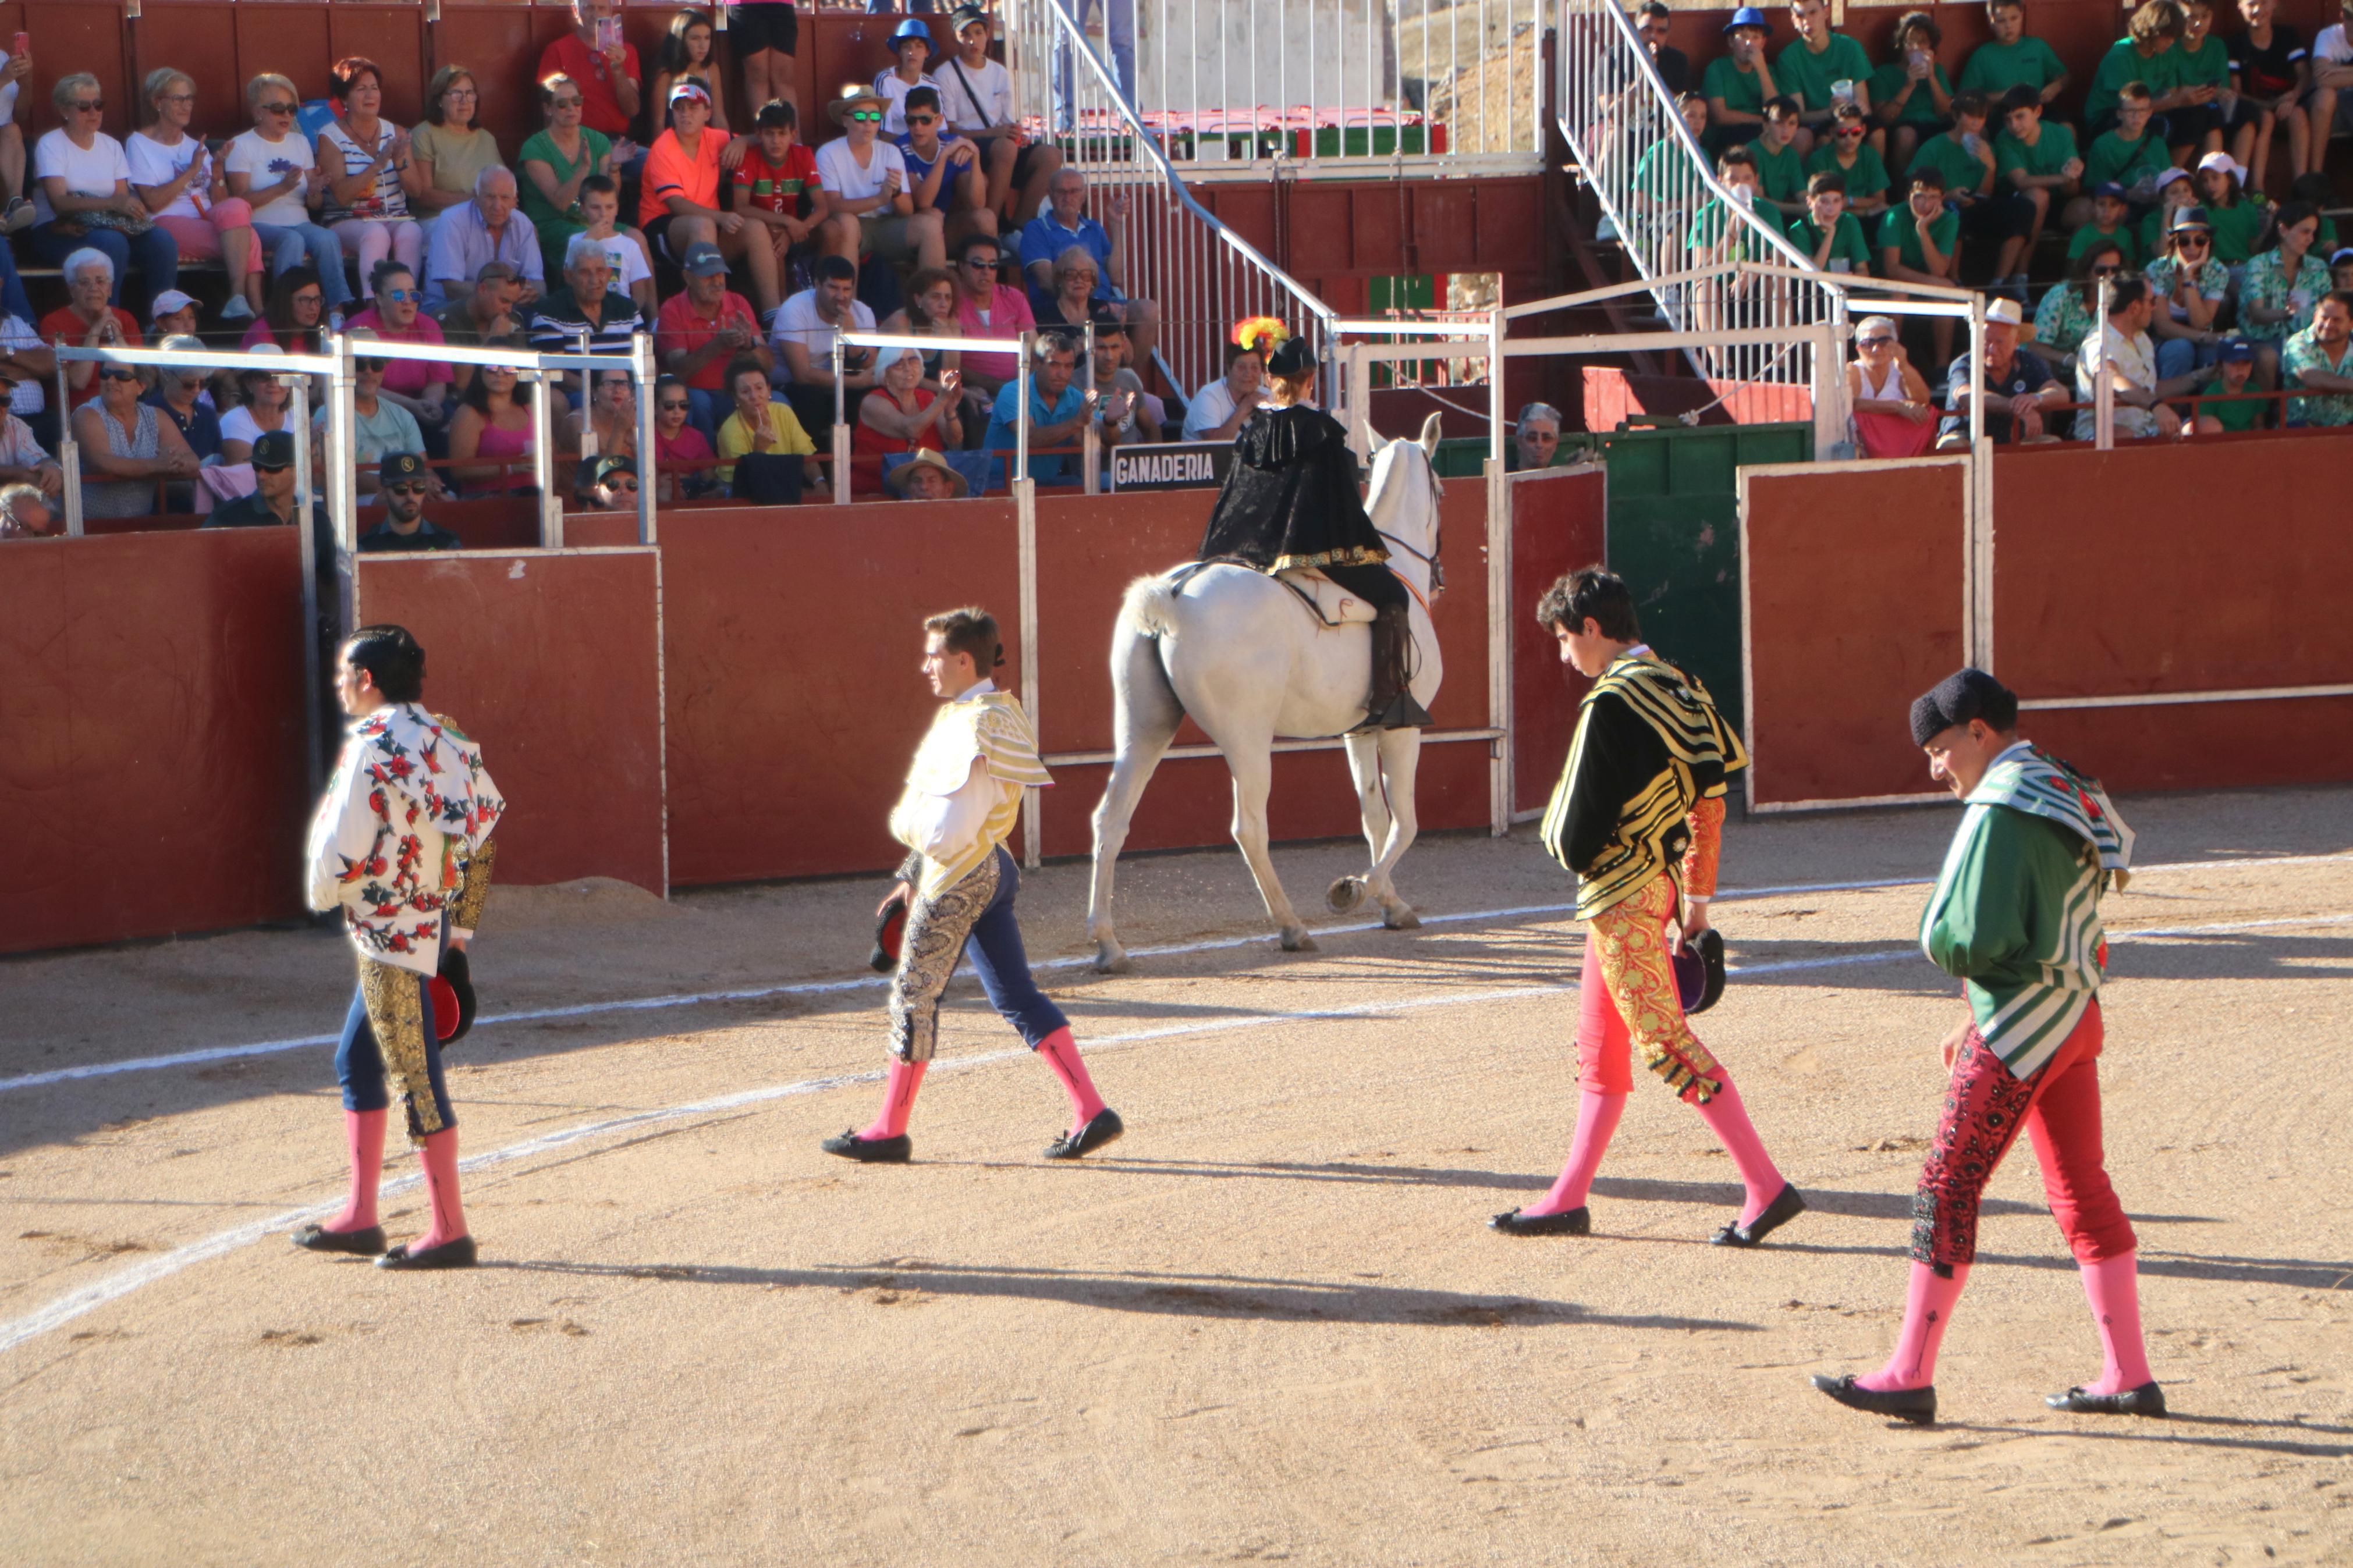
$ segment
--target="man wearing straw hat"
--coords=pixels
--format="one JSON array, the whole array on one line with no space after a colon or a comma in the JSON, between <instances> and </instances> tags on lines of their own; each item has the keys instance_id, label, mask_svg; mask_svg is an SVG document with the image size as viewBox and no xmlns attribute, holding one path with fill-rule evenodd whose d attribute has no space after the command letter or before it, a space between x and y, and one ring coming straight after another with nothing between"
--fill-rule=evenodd
<instances>
[{"instance_id":1,"label":"man wearing straw hat","mask_svg":"<svg viewBox=\"0 0 2353 1568\"><path fill-rule=\"evenodd\" d=\"M969 495L969 486L963 474L948 464L937 450L920 447L908 461L892 468L883 477L883 483L898 499L925 500L964 499Z\"/></svg>"},{"instance_id":2,"label":"man wearing straw hat","mask_svg":"<svg viewBox=\"0 0 2353 1568\"><path fill-rule=\"evenodd\" d=\"M870 253L896 264L913 260L919 268L942 268L945 261L944 223L939 212L914 212L911 180L900 149L879 135L890 106L870 86L845 85L827 111L846 134L818 148L817 163L821 187L827 193L829 215L820 230L822 250L854 261Z\"/></svg>"}]
</instances>

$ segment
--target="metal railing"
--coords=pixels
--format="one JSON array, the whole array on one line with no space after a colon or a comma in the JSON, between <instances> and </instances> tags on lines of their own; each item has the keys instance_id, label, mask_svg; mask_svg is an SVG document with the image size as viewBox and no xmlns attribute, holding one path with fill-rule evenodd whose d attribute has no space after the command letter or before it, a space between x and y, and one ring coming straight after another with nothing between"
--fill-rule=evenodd
<instances>
[{"instance_id":1,"label":"metal railing","mask_svg":"<svg viewBox=\"0 0 2353 1568\"><path fill-rule=\"evenodd\" d=\"M1009 13L1006 46L1020 119L1030 135L1053 143L1089 179L1088 211L1121 240L1117 277L1104 279L1129 300L1153 301L1164 325L1155 350L1166 374L1187 398L1223 374L1225 332L1232 322L1257 315L1279 318L1295 333L1312 330L1317 342L1328 342L1329 307L1200 205L1173 169L1157 137L1148 132L1068 13L1050 0L1021 0Z\"/></svg>"},{"instance_id":2,"label":"metal railing","mask_svg":"<svg viewBox=\"0 0 2353 1568\"><path fill-rule=\"evenodd\" d=\"M1726 188L1680 114L1622 7L1613 0L1561 0L1556 51L1558 125L1622 245L1642 278L1651 280L1660 313L1671 330L1733 333L1828 325L1843 337L1846 305L1843 289ZM1746 343L1685 351L1694 369L1704 376L1755 384L1804 387L1816 384L1811 337L1781 343ZM1676 278L1725 261L1762 262L1799 275L1766 278L1748 272Z\"/></svg>"},{"instance_id":3,"label":"metal railing","mask_svg":"<svg viewBox=\"0 0 2353 1568\"><path fill-rule=\"evenodd\" d=\"M1541 60L1546 0L1466 0L1441 8L1430 0L1103 0L1106 40L1116 50L1124 11L1133 13L1133 101L1144 126L1164 139L1164 151L1198 181L1261 181L1272 175L1352 177L1425 174L1441 160L1448 174L1532 172L1540 167L1544 145ZM1056 9L1055 0L1010 0L1008 50L1018 80L1026 68L1067 76L1071 68L1063 37L1039 12ZM1046 45L1047 54L1018 49L1017 40Z\"/></svg>"}]
</instances>

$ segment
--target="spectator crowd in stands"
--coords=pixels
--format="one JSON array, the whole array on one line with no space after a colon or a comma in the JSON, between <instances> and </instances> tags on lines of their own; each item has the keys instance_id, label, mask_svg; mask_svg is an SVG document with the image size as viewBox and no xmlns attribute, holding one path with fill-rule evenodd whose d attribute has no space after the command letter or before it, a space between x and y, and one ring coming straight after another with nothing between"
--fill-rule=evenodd
<instances>
[{"instance_id":1,"label":"spectator crowd in stands","mask_svg":"<svg viewBox=\"0 0 2353 1568\"><path fill-rule=\"evenodd\" d=\"M2075 78L2049 44L2032 34L2026 0L1989 0L1989 38L1947 73L1941 27L1927 10L1899 16L1883 62L1832 26L1828 0L1791 0L1791 40L1775 48L1773 16L1754 5L1736 10L1724 26L1725 52L1700 71L1666 41L1672 15L1662 0L1644 0L1635 29L1694 136L1751 221L1734 221L1720 201L1657 218L1683 224L1694 265L1764 258L1773 234L1821 270L1927 285L1979 287L1993 296L1985 346L1988 426L2014 440L2057 440L2104 379L2114 394L2119 438L2353 423L2345 322L2353 313L2353 245L2340 245L2326 165L2331 137L2353 131L2353 6L2315 39L2275 17L2277 0L2144 0L2090 73L2076 125L2053 113ZM1847 369L1862 454L1906 457L1966 439L1969 373L1947 315L1921 331L1932 369L1924 376L1895 322L1881 315L1856 323L1857 359ZM1671 184L1652 172L1675 150L1646 149L1632 178L1640 197L1665 207ZM2310 392L2267 402L2247 393Z\"/></svg>"},{"instance_id":2,"label":"spectator crowd in stands","mask_svg":"<svg viewBox=\"0 0 2353 1568\"><path fill-rule=\"evenodd\" d=\"M534 379L506 368L365 353L369 342L625 355L648 334L659 379L650 389L658 495L790 502L828 485L837 402L850 430L850 489L860 496L965 494L1004 482L1016 425L1017 339L1035 332L1030 446L1076 447L1091 424L1105 446L1174 438L1186 410L1147 388L1157 313L1123 286L1126 195L1092 205L1085 177L1015 121L1011 77L991 53L994 21L979 5L954 11L941 54L925 22L910 16L890 37L893 65L816 109L829 136L807 138L789 79L797 31L789 4L733 5L723 35L705 9L678 11L649 73L620 33L617 0L574 0L573 26L541 54L535 83L489 83L457 63L435 73L414 127L385 118L384 68L357 55L332 63L327 103L307 106L287 76L264 72L243 85L248 128L195 125L196 82L177 68L150 71L127 142L104 132L101 84L87 72L60 77L28 163L16 113L0 129L1 228L60 276L68 301L37 319L7 244L0 243L0 376L10 407L0 435L0 537L55 530L62 511L61 437L77 443L83 513L95 518L195 511L226 527L291 517L295 440L289 376L251 366L218 374L69 361L58 409L53 345L202 348L205 308L181 286L184 265L226 279L210 342L264 355L315 353L333 331L353 339L359 489L387 511L361 548L436 548L455 537L418 521L412 503L529 489L539 440ZM586 507L635 507L639 463L637 389L626 371L547 383L560 481ZM1004 354L848 348L836 385L837 335L878 328L898 335L1007 340ZM481 122L486 93L534 92L543 128L510 151ZM32 62L25 47L0 61L0 107L10 109ZM311 458L324 461L323 383L312 382ZM1075 482L1076 470L1057 455L1032 465L1041 482Z\"/></svg>"}]
</instances>

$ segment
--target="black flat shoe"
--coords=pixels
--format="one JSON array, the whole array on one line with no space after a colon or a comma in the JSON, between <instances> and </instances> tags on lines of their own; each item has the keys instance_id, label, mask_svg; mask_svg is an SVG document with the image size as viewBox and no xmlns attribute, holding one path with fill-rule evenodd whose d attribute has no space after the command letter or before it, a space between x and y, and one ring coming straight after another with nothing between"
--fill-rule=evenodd
<instances>
[{"instance_id":1,"label":"black flat shoe","mask_svg":"<svg viewBox=\"0 0 2353 1568\"><path fill-rule=\"evenodd\" d=\"M1547 1215L1525 1215L1516 1209L1493 1215L1489 1222L1491 1228L1508 1235L1525 1236L1567 1235L1581 1236L1589 1235L1589 1208L1584 1205L1573 1209Z\"/></svg>"},{"instance_id":2,"label":"black flat shoe","mask_svg":"<svg viewBox=\"0 0 2353 1568\"><path fill-rule=\"evenodd\" d=\"M385 1253L386 1246L385 1233L379 1226L344 1232L329 1231L315 1224L301 1226L293 1233L291 1240L296 1247L317 1252L374 1256Z\"/></svg>"},{"instance_id":3,"label":"black flat shoe","mask_svg":"<svg viewBox=\"0 0 2353 1568\"><path fill-rule=\"evenodd\" d=\"M1933 1385L1915 1389L1883 1392L1858 1386L1851 1373L1833 1378L1815 1373L1810 1380L1814 1387L1843 1405L1869 1413L1892 1416L1916 1424L1931 1424L1936 1417L1936 1399Z\"/></svg>"},{"instance_id":4,"label":"black flat shoe","mask_svg":"<svg viewBox=\"0 0 2353 1568\"><path fill-rule=\"evenodd\" d=\"M1114 1110L1105 1107L1073 1133L1066 1133L1057 1139L1043 1151L1046 1158L1062 1160L1076 1159L1119 1138L1124 1133L1124 1124Z\"/></svg>"},{"instance_id":5,"label":"black flat shoe","mask_svg":"<svg viewBox=\"0 0 2353 1568\"><path fill-rule=\"evenodd\" d=\"M1806 1209L1804 1200L1793 1185L1787 1184L1767 1207L1746 1226L1736 1223L1724 1226L1713 1235L1712 1243L1716 1246L1752 1247L1758 1246L1767 1235Z\"/></svg>"},{"instance_id":6,"label":"black flat shoe","mask_svg":"<svg viewBox=\"0 0 2353 1568\"><path fill-rule=\"evenodd\" d=\"M473 1268L477 1262L477 1247L473 1237L467 1236L419 1251L407 1245L393 1247L375 1259L375 1266L380 1268L397 1270L438 1270Z\"/></svg>"},{"instance_id":7,"label":"black flat shoe","mask_svg":"<svg viewBox=\"0 0 2353 1568\"><path fill-rule=\"evenodd\" d=\"M2078 1386L2046 1397L2045 1405L2052 1409L2074 1413L2137 1415L2160 1418L2167 1414L2166 1403L2160 1385L2153 1381L2119 1393L2108 1394L2094 1394Z\"/></svg>"},{"instance_id":8,"label":"black flat shoe","mask_svg":"<svg viewBox=\"0 0 2353 1568\"><path fill-rule=\"evenodd\" d=\"M827 1153L863 1163L909 1163L912 1152L912 1139L904 1133L891 1138L871 1140L863 1138L852 1130L823 1141L819 1147Z\"/></svg>"}]
</instances>

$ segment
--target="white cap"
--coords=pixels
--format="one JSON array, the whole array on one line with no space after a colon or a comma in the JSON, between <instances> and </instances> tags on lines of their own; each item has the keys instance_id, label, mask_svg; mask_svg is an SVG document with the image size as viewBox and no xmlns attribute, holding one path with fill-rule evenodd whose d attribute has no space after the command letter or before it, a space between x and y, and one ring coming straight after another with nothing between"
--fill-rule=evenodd
<instances>
[{"instance_id":1,"label":"white cap","mask_svg":"<svg viewBox=\"0 0 2353 1568\"><path fill-rule=\"evenodd\" d=\"M2189 172L2179 167L2168 167L2157 177L2154 189L2161 191L2171 184L2189 178ZM2223 157L2228 161L2225 154L2216 153L2211 156Z\"/></svg>"},{"instance_id":2,"label":"white cap","mask_svg":"<svg viewBox=\"0 0 2353 1568\"><path fill-rule=\"evenodd\" d=\"M1991 300L1987 305L1984 318L1988 324L2001 323L2016 326L2023 325L2023 312L2018 301L2006 296Z\"/></svg>"},{"instance_id":3,"label":"white cap","mask_svg":"<svg viewBox=\"0 0 2353 1568\"><path fill-rule=\"evenodd\" d=\"M2218 150L2208 153L2200 160L2197 167L2201 172L2211 169L2227 170L2243 185L2248 171L2228 153Z\"/></svg>"},{"instance_id":4,"label":"white cap","mask_svg":"<svg viewBox=\"0 0 2353 1568\"><path fill-rule=\"evenodd\" d=\"M151 321L162 317L196 305L198 301L185 292L174 289L162 291L155 296L151 310Z\"/></svg>"}]
</instances>

